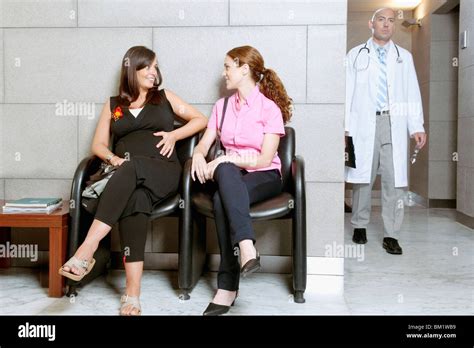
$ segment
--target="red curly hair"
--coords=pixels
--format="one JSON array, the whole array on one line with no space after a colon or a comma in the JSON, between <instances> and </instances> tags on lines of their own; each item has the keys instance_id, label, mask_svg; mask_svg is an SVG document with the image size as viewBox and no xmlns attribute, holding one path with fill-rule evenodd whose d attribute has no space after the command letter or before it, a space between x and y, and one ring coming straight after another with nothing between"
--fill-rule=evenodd
<instances>
[{"instance_id":1,"label":"red curly hair","mask_svg":"<svg viewBox=\"0 0 474 348\"><path fill-rule=\"evenodd\" d=\"M260 90L265 96L275 102L280 109L282 113L283 120L285 124L289 121L292 115L292 100L288 95L282 82L274 70L266 68L265 69L263 57L258 50L251 46L242 46L231 49L227 54L231 59L238 62L239 67L247 63L251 72L252 79L257 83L258 81Z\"/></svg>"}]
</instances>

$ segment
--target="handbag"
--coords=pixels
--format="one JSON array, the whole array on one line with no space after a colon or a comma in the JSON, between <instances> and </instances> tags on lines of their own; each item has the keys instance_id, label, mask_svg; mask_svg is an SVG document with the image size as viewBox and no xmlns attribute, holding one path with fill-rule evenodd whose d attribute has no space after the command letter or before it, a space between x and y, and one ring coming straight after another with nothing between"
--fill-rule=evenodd
<instances>
[{"instance_id":1,"label":"handbag","mask_svg":"<svg viewBox=\"0 0 474 348\"><path fill-rule=\"evenodd\" d=\"M215 142L211 146L208 152L206 159L207 162L210 162L223 155L225 155L225 148L222 143L221 140L221 133L222 127L224 120L228 102L228 97L224 98L224 102L221 121L220 120L220 125L218 125L218 119L216 114L216 128L217 132Z\"/></svg>"},{"instance_id":2,"label":"handbag","mask_svg":"<svg viewBox=\"0 0 474 348\"><path fill-rule=\"evenodd\" d=\"M81 204L85 210L92 214L95 214L98 206L99 198L105 187L108 181L119 166L113 166L113 165L102 162L98 171L90 176L90 180L86 182L86 187L82 193L82 197Z\"/></svg>"}]
</instances>

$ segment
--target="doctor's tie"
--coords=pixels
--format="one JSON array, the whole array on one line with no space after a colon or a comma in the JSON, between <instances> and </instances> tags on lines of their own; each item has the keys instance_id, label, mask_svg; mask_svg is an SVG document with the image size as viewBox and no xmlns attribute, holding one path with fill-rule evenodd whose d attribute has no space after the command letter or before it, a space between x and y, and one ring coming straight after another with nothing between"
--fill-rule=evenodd
<instances>
[{"instance_id":1,"label":"doctor's tie","mask_svg":"<svg viewBox=\"0 0 474 348\"><path fill-rule=\"evenodd\" d=\"M380 63L379 66L380 68L377 95L377 111L383 111L387 104L387 74L386 69L387 71L386 60L386 53L385 48L381 47L377 47L378 58Z\"/></svg>"}]
</instances>

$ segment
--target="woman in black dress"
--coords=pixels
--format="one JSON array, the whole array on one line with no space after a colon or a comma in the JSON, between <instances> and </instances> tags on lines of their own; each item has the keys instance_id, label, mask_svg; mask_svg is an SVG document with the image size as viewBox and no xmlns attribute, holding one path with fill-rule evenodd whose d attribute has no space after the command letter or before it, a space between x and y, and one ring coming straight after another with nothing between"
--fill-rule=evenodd
<instances>
[{"instance_id":1,"label":"woman in black dress","mask_svg":"<svg viewBox=\"0 0 474 348\"><path fill-rule=\"evenodd\" d=\"M159 89L162 79L154 51L142 46L136 46L129 49L123 59L120 82L119 95L106 101L97 126L92 146L92 153L118 168L108 182L100 198L95 218L84 241L73 256L60 270L60 274L75 280L80 280L91 270L95 262L93 256L100 242L109 232L114 224L118 221L126 274L126 293L121 299L122 304L120 314L125 315L139 315L141 311L139 298L148 220L149 215L156 203L177 191L181 172L181 167L174 149L176 141L193 135L206 127L207 118L194 108L169 90ZM174 131L175 114L188 123ZM115 137L114 153L109 150L110 133Z\"/></svg>"}]
</instances>

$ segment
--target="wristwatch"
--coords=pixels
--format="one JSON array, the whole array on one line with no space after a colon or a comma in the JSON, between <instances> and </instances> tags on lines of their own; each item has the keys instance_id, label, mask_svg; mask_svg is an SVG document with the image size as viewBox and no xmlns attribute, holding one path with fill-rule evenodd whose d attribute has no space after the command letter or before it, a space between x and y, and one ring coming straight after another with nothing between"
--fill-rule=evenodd
<instances>
[{"instance_id":1,"label":"wristwatch","mask_svg":"<svg viewBox=\"0 0 474 348\"><path fill-rule=\"evenodd\" d=\"M112 153L106 156L106 160L109 164L111 160L111 159L116 156L116 155Z\"/></svg>"}]
</instances>

